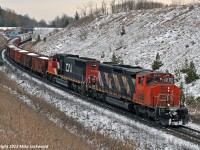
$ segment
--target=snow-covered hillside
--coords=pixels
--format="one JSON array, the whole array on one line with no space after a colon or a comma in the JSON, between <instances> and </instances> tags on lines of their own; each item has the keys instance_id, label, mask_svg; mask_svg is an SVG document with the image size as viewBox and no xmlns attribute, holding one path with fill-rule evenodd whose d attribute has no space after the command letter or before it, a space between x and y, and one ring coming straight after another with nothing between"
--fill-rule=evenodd
<instances>
[{"instance_id":1,"label":"snow-covered hillside","mask_svg":"<svg viewBox=\"0 0 200 150\"><path fill-rule=\"evenodd\" d=\"M164 64L160 70L164 71L167 69L172 73L182 68L186 58L190 61L193 60L197 70L200 74L200 28L200 7L196 5L197 6L186 6L172 7L150 10L141 10L122 13L104 16L102 16L84 25L76 27L71 26L48 38L46 42L42 42L33 47L32 49L40 53L47 55L51 55L62 52L81 55L98 59L102 61L111 61L112 56L114 53L117 57L121 57L125 64L138 65L142 66L142 67L151 69L151 65L155 59L156 54L159 52L161 59ZM200 80L194 83L194 86L190 85L186 86L186 91L195 94L195 96L200 96ZM125 30L125 34L121 35L121 31L124 26Z\"/></svg>"},{"instance_id":2,"label":"snow-covered hillside","mask_svg":"<svg viewBox=\"0 0 200 150\"><path fill-rule=\"evenodd\" d=\"M32 37L33 41L36 41L38 37L39 34L41 40L43 40L43 39L48 37L53 34L54 34L60 30L62 30L62 28L36 28L36 26L33 30L33 36Z\"/></svg>"}]
</instances>

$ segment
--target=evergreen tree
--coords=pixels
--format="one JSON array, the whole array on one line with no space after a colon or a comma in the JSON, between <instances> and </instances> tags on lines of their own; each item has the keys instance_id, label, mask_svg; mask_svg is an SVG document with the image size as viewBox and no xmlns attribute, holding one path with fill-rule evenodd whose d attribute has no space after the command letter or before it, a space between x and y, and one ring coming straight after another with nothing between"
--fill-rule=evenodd
<instances>
[{"instance_id":1,"label":"evergreen tree","mask_svg":"<svg viewBox=\"0 0 200 150\"><path fill-rule=\"evenodd\" d=\"M79 20L80 18L78 12L76 10L75 16L75 20Z\"/></svg>"},{"instance_id":2,"label":"evergreen tree","mask_svg":"<svg viewBox=\"0 0 200 150\"><path fill-rule=\"evenodd\" d=\"M153 70L158 70L163 64L161 60L160 62L160 57L159 53L157 53L156 58L157 59L153 62L152 67Z\"/></svg>"},{"instance_id":3,"label":"evergreen tree","mask_svg":"<svg viewBox=\"0 0 200 150\"><path fill-rule=\"evenodd\" d=\"M66 19L64 19L63 27L67 27L65 26L69 25L69 21Z\"/></svg>"},{"instance_id":4,"label":"evergreen tree","mask_svg":"<svg viewBox=\"0 0 200 150\"><path fill-rule=\"evenodd\" d=\"M124 25L122 25L121 34L122 35L126 34L125 28Z\"/></svg>"},{"instance_id":5,"label":"evergreen tree","mask_svg":"<svg viewBox=\"0 0 200 150\"><path fill-rule=\"evenodd\" d=\"M185 62L185 63L182 69L181 70L182 73L187 73L190 68L189 69L188 59L186 57Z\"/></svg>"},{"instance_id":6,"label":"evergreen tree","mask_svg":"<svg viewBox=\"0 0 200 150\"><path fill-rule=\"evenodd\" d=\"M40 35L38 35L37 38L37 42L40 42Z\"/></svg>"},{"instance_id":7,"label":"evergreen tree","mask_svg":"<svg viewBox=\"0 0 200 150\"><path fill-rule=\"evenodd\" d=\"M193 61L191 61L190 64L189 68L187 70L185 78L186 84L188 84L192 82L197 80L198 78L199 80L199 75L197 74L197 70L196 69Z\"/></svg>"}]
</instances>

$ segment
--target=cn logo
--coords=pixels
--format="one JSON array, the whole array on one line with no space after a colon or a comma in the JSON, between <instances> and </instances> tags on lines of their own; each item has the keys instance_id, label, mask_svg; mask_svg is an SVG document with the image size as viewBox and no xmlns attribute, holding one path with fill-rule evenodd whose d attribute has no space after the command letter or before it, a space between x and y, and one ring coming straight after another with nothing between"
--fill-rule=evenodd
<instances>
[{"instance_id":1,"label":"cn logo","mask_svg":"<svg viewBox=\"0 0 200 150\"><path fill-rule=\"evenodd\" d=\"M72 72L72 65L67 63L66 64L66 72Z\"/></svg>"}]
</instances>

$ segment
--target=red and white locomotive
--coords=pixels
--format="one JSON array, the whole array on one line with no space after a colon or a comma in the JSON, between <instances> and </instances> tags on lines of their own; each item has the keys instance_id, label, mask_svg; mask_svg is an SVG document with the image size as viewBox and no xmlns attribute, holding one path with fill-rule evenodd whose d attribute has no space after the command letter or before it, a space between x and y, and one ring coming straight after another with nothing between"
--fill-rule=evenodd
<instances>
[{"instance_id":1,"label":"red and white locomotive","mask_svg":"<svg viewBox=\"0 0 200 150\"><path fill-rule=\"evenodd\" d=\"M159 122L163 125L181 125L186 124L189 120L188 109L181 104L180 97L180 88L174 84L174 76L169 73L157 72L145 69L139 66L121 65L115 63L109 62L100 63L100 61L91 58L81 57L77 55L67 54L57 54L51 57L42 56L34 53L30 53L19 48L18 46L20 42L20 36L14 39L9 41L6 46L6 53L8 57L25 68L36 74L42 76L48 80L61 85L78 92L81 94L89 96L93 98L127 110L153 119Z\"/></svg>"}]
</instances>

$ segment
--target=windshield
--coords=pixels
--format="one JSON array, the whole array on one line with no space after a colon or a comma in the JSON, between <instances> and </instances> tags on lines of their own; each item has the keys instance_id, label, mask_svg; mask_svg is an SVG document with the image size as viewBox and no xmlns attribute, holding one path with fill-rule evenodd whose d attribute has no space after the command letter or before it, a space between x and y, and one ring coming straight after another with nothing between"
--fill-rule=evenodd
<instances>
[{"instance_id":1,"label":"windshield","mask_svg":"<svg viewBox=\"0 0 200 150\"><path fill-rule=\"evenodd\" d=\"M149 77L148 79L147 77L146 83L149 84L153 82L162 82L162 78L155 78Z\"/></svg>"},{"instance_id":2,"label":"windshield","mask_svg":"<svg viewBox=\"0 0 200 150\"><path fill-rule=\"evenodd\" d=\"M163 82L168 82L172 84L174 84L174 78L165 78L164 77Z\"/></svg>"},{"instance_id":3,"label":"windshield","mask_svg":"<svg viewBox=\"0 0 200 150\"><path fill-rule=\"evenodd\" d=\"M157 78L148 77L146 81L147 84L149 84L153 82L157 82L160 83L161 82L174 84L174 78L163 78L155 77Z\"/></svg>"}]
</instances>

